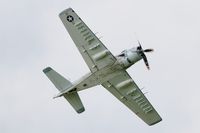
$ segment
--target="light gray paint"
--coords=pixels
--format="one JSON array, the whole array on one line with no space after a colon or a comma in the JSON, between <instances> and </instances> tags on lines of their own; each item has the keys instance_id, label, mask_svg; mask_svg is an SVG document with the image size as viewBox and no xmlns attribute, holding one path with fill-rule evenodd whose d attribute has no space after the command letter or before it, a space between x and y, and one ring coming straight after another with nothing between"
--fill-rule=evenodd
<instances>
[{"instance_id":1,"label":"light gray paint","mask_svg":"<svg viewBox=\"0 0 200 133\"><path fill-rule=\"evenodd\" d=\"M1 85L0 102L1 107L0 114L0 130L5 133L16 132L63 132L103 132L145 132L154 133L158 132L169 133L186 133L190 132L195 133L199 133L200 116L198 114L200 111L199 100L199 70L200 64L198 58L200 55L198 51L200 47L199 44L200 24L199 13L199 1L195 0L175 0L163 1L155 0L149 1L145 0L135 1L130 0L116 1L112 0L94 1L90 0L80 1L56 0L32 1L18 0L20 1L2 0L0 3L0 17L1 15L0 36ZM101 87L80 93L83 102L87 104L86 108L87 110L84 114L78 115L71 109L66 107L70 105L63 99L53 100L50 99L57 91L44 76L41 71L45 66L50 65L65 76L74 80L89 71L88 69L59 19L58 13L69 6L74 8L93 31L99 31L98 37L103 36L102 41L115 55L125 48L130 48L136 45L136 41L135 32L142 43L144 47L151 47L155 49L154 53L148 56L149 62L151 67L151 71L147 71L142 61L128 70L131 75L140 87L145 87L145 91L149 92L146 96L151 100L163 117L163 121L154 127L148 127L137 118L132 116L131 112ZM72 58L80 61L68 64L67 58ZM102 97L108 101L102 103ZM106 110L97 111L100 107Z\"/></svg>"},{"instance_id":2,"label":"light gray paint","mask_svg":"<svg viewBox=\"0 0 200 133\"><path fill-rule=\"evenodd\" d=\"M60 17L65 27L90 70L90 73L83 76L76 82L72 83L65 78L50 67L45 68L43 71L44 73L59 91L59 94L53 98L64 96L67 100L70 103L77 113L81 113L85 110L78 94L79 91L93 87L99 85L101 85L114 95L118 99L146 123L151 126L161 121L162 119L154 108L144 95L140 89L126 71L127 67L128 68L140 60L143 59L146 66L149 70L149 65L145 53L154 51L151 49L143 49L139 41L138 42L138 46L131 49L123 50L119 55L115 56L110 52L98 38L89 28L76 13L72 8L67 8L59 14L59 18Z\"/></svg>"}]
</instances>

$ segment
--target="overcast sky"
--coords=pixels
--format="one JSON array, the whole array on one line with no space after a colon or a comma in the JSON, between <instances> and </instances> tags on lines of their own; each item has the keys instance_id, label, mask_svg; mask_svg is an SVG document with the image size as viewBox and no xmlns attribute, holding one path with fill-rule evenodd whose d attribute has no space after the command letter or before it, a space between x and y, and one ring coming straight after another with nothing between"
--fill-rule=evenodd
<instances>
[{"instance_id":1,"label":"overcast sky","mask_svg":"<svg viewBox=\"0 0 200 133\"><path fill-rule=\"evenodd\" d=\"M200 4L199 0L108 0L42 0L16 0L0 0L0 7L0 82L0 133L9 133L13 132L18 133L67 133L92 132L96 133L109 132L122 133L120 132L133 133L199 133L200 113L199 71L200 65L199 57L200 41ZM140 88L145 87L144 92L150 92L146 95L164 120L156 125L150 127L143 122L105 89L99 86L80 92L81 99L86 109L84 113L78 115L64 98L51 99L58 91L42 72L45 67L50 66L67 78L73 81L77 79L89 71L89 70L67 32L58 16L59 13L68 7L72 7L90 28L94 32L98 32L97 37L103 36L102 41L113 54L115 55L126 49L137 46L137 39L139 39L145 48L154 48L155 52L147 55L152 70L148 72L142 60L127 70Z\"/></svg>"}]
</instances>

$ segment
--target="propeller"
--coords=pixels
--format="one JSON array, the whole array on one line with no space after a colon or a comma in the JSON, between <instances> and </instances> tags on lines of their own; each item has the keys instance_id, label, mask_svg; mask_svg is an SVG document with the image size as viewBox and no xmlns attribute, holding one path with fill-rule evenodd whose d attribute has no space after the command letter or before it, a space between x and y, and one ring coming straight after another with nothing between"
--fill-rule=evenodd
<instances>
[{"instance_id":1,"label":"propeller","mask_svg":"<svg viewBox=\"0 0 200 133\"><path fill-rule=\"evenodd\" d=\"M137 49L139 53L142 57L145 64L148 70L150 70L150 68L146 55L144 53L152 52L155 50L151 49L147 49L143 50L143 49L140 42L139 43L139 39L138 41L139 47L138 45Z\"/></svg>"}]
</instances>

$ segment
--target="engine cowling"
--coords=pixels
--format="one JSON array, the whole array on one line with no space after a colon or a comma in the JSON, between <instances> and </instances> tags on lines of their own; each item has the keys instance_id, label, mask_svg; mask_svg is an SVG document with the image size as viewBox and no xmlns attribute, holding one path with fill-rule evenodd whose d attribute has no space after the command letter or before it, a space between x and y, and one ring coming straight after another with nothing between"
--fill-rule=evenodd
<instances>
[{"instance_id":1,"label":"engine cowling","mask_svg":"<svg viewBox=\"0 0 200 133\"><path fill-rule=\"evenodd\" d=\"M125 50L119 55L117 57L120 64L121 65L123 66L121 67L127 68L134 64L138 61L142 59L142 56L137 52L137 48L133 48L131 49Z\"/></svg>"}]
</instances>

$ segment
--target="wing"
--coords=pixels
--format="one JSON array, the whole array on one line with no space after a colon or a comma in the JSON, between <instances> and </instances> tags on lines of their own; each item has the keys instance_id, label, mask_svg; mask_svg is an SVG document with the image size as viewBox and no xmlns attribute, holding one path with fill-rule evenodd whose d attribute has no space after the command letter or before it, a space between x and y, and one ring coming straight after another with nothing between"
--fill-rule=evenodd
<instances>
[{"instance_id":1,"label":"wing","mask_svg":"<svg viewBox=\"0 0 200 133\"><path fill-rule=\"evenodd\" d=\"M83 57L86 63L92 72L94 72L108 65L109 65L113 64L116 60L114 56L111 53L103 44L88 27L74 11L70 8L69 8L59 14L61 15L59 15L65 27L69 33L72 39L76 45L79 51Z\"/></svg>"},{"instance_id":2,"label":"wing","mask_svg":"<svg viewBox=\"0 0 200 133\"><path fill-rule=\"evenodd\" d=\"M149 125L153 125L161 121L162 120L158 113L156 111L145 96L144 95L126 71L120 71L118 75L106 82L101 85L103 86L109 91L117 98L123 103L138 116L145 122Z\"/></svg>"}]
</instances>

